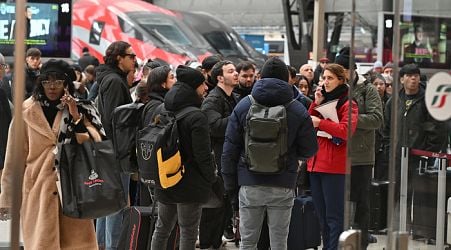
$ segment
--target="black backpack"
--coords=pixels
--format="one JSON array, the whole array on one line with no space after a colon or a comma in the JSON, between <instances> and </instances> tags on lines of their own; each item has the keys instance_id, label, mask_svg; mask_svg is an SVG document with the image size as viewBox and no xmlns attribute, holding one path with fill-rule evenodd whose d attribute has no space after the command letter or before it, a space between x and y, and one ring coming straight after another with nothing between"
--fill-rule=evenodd
<instances>
[{"instance_id":1,"label":"black backpack","mask_svg":"<svg viewBox=\"0 0 451 250\"><path fill-rule=\"evenodd\" d=\"M245 143L245 157L249 171L260 174L275 174L280 172L285 168L286 162L286 154L288 150L288 138L287 113L286 108L295 101L292 100L284 105L280 105L269 107L263 105L256 102L253 97L249 95L251 105L247 114L246 118L245 133L244 137Z\"/></svg>"},{"instance_id":2,"label":"black backpack","mask_svg":"<svg viewBox=\"0 0 451 250\"><path fill-rule=\"evenodd\" d=\"M112 124L113 130L113 144L115 151L117 160L118 160L121 167L124 172L136 172L138 171L136 156L136 135L141 123L141 116L144 105L143 103L130 103L116 107L113 112Z\"/></svg>"},{"instance_id":3,"label":"black backpack","mask_svg":"<svg viewBox=\"0 0 451 250\"><path fill-rule=\"evenodd\" d=\"M196 111L200 111L200 109L192 106L184 108L176 112L168 111L164 109L164 102L155 111L156 115L154 121L148 126L138 131L137 136L137 155L140 178L142 182L160 189L165 189L176 185L183 177L185 170L180 152L179 137L177 122L190 113Z\"/></svg>"}]
</instances>

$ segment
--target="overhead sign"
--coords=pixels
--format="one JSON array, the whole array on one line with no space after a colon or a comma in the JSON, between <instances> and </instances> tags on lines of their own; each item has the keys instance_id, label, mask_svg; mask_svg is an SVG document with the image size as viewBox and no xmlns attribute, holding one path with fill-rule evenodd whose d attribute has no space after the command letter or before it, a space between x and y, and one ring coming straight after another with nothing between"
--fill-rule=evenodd
<instances>
[{"instance_id":1,"label":"overhead sign","mask_svg":"<svg viewBox=\"0 0 451 250\"><path fill-rule=\"evenodd\" d=\"M451 75L447 73L443 72L439 72L432 76L427 84L425 96L426 105L429 112L433 118L439 121L445 121L451 118Z\"/></svg>"}]
</instances>

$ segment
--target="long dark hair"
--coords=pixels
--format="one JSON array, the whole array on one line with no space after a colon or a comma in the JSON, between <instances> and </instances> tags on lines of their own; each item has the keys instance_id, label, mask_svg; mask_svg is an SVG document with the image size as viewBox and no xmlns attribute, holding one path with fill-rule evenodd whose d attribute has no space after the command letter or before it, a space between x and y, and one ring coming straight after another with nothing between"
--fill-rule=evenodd
<instances>
[{"instance_id":1,"label":"long dark hair","mask_svg":"<svg viewBox=\"0 0 451 250\"><path fill-rule=\"evenodd\" d=\"M162 85L167 79L168 75L171 71L170 67L166 65L153 69L149 75L147 80L148 92L157 92L159 93L167 91Z\"/></svg>"},{"instance_id":2,"label":"long dark hair","mask_svg":"<svg viewBox=\"0 0 451 250\"><path fill-rule=\"evenodd\" d=\"M117 56L123 56L126 54L126 50L132 46L128 43L123 41L116 41L109 45L107 49L106 50L104 58L105 64L112 66L118 66L118 63Z\"/></svg>"}]
</instances>

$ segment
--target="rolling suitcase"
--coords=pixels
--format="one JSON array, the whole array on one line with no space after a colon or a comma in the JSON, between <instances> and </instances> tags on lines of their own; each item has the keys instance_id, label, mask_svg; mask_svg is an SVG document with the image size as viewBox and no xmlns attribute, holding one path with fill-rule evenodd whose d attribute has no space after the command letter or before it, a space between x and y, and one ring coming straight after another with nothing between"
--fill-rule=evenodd
<instances>
[{"instance_id":1,"label":"rolling suitcase","mask_svg":"<svg viewBox=\"0 0 451 250\"><path fill-rule=\"evenodd\" d=\"M133 206L128 208L124 211L123 226L120 238L118 249L125 250L144 250L151 249L151 242L153 233L155 229L155 225L158 217L158 208L156 205L157 202L152 202L152 206ZM176 224L168 240L167 250L173 250L178 249L178 247L180 236L180 230L178 224ZM152 194L152 198L154 198Z\"/></svg>"},{"instance_id":2,"label":"rolling suitcase","mask_svg":"<svg viewBox=\"0 0 451 250\"><path fill-rule=\"evenodd\" d=\"M374 233L377 234L384 230L386 228L387 208L388 181L372 181L371 183L369 195L370 195L370 211L369 226L369 230Z\"/></svg>"},{"instance_id":3,"label":"rolling suitcase","mask_svg":"<svg viewBox=\"0 0 451 250\"><path fill-rule=\"evenodd\" d=\"M300 250L312 248L316 249L320 246L321 242L321 233L319 221L318 217L313 204L312 197L308 195L300 195L295 198L291 218L289 229L288 240L288 250Z\"/></svg>"}]
</instances>

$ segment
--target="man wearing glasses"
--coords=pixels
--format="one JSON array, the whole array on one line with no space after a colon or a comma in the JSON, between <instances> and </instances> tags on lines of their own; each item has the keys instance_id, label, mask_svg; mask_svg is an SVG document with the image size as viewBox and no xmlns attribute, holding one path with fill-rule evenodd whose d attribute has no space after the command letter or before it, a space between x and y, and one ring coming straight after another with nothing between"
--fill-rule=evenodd
<instances>
[{"instance_id":1,"label":"man wearing glasses","mask_svg":"<svg viewBox=\"0 0 451 250\"><path fill-rule=\"evenodd\" d=\"M106 135L109 139L113 140L112 127L112 115L115 108L122 105L127 104L132 102L132 100L127 82L127 75L129 71L134 71L136 56L130 44L122 41L115 41L106 50L104 59L105 64L98 66L96 70L96 77L99 84L98 109L101 116L101 121L105 129ZM97 220L97 230L96 228L98 242L100 247L106 249L117 249L119 241L122 224L122 211L117 213ZM124 193L128 196L129 177L128 173L122 175L124 189Z\"/></svg>"}]
</instances>

